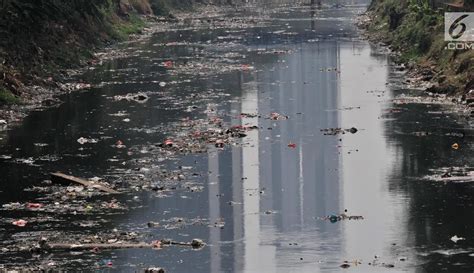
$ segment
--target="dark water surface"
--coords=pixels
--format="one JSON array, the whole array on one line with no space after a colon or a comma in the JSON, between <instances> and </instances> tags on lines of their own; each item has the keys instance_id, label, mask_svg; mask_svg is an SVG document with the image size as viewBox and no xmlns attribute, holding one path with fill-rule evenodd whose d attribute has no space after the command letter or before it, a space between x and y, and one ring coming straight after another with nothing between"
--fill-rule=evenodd
<instances>
[{"instance_id":1,"label":"dark water surface","mask_svg":"<svg viewBox=\"0 0 474 273\"><path fill-rule=\"evenodd\" d=\"M401 75L394 71L387 55L361 39L353 24L354 17L365 10L364 4L340 8L312 9L308 7L280 9L253 9L251 14L271 18L265 27L202 29L189 28L156 34L148 39L120 45L129 56L106 62L78 77L95 85L91 90L66 95L58 107L31 114L22 125L1 135L0 160L0 203L35 201L42 194L22 190L49 178L50 171L60 171L82 177L114 177L122 180L133 168L148 178L164 169L178 170L180 166L191 166L193 172L200 174L194 183L203 187L202 191L177 190L165 197L133 187L133 182L127 181L128 192L115 197L130 208L116 213L42 214L38 212L1 211L0 236L3 246L29 238L48 236L59 230L63 234L92 234L115 229L147 234L146 241L168 238L180 241L202 238L208 245L200 250L176 247L153 250L140 249L105 251L98 253L60 253L33 255L28 252L0 254L0 263L6 268L31 265L80 270L103 270L131 272L153 266L159 266L173 272L474 272L474 189L470 183L445 184L424 179L433 169L455 166L469 166L473 161L473 136L466 123L445 112L443 106L427 104L394 105L392 99L405 93L396 85ZM145 148L162 142L167 136L168 129L184 118L206 119L214 113L222 114L232 125L257 125L260 129L249 132L240 145L227 146L223 151L211 147L206 154L174 156L169 160ZM347 214L364 216L364 220L350 220L333 223L316 218L348 210ZM144 104L114 100L113 96L144 92L150 98ZM323 135L321 128L359 128L358 133L333 136ZM165 225L175 217L207 223L171 227ZM197 64L190 70L168 70L161 65L170 59L177 68ZM263 118L273 112L289 116L288 120L275 121ZM11 221L18 218L29 219L30 223L24 228L12 226ZM88 228L77 226L78 221L99 221L101 225ZM81 137L98 139L97 144L80 145L76 140ZM116 140L122 140L128 149L116 149ZM450 132L463 132L465 137L445 136ZM147 228L150 221L163 223L160 227ZM449 239L454 235L467 238L456 243ZM240 116L241 113L259 113L262 117ZM249 11L231 15L245 18ZM48 221L36 221L40 216L50 216ZM339 268L345 261L352 266L347 269ZM461 148L456 151L450 147L457 142ZM198 64L214 64L213 70ZM413 132L431 132L426 137ZM233 66L246 68L226 71ZM296 148L287 147L290 142L296 144ZM105 266L110 259L113 267Z\"/></svg>"}]
</instances>

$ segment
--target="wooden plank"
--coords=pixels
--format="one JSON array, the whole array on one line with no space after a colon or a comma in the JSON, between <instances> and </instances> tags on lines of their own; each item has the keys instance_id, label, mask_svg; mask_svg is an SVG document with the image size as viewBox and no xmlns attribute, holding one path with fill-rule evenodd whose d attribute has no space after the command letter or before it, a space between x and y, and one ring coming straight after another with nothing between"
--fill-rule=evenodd
<instances>
[{"instance_id":1,"label":"wooden plank","mask_svg":"<svg viewBox=\"0 0 474 273\"><path fill-rule=\"evenodd\" d=\"M58 172L54 173L51 173L51 181L58 184L65 185L77 184L80 185L90 188L94 188L107 193L115 194L119 193L119 192L113 189L106 187L102 185L91 182L84 179L68 175Z\"/></svg>"},{"instance_id":2,"label":"wooden plank","mask_svg":"<svg viewBox=\"0 0 474 273\"><path fill-rule=\"evenodd\" d=\"M102 243L86 243L82 244L62 243L49 243L45 241L40 241L39 244L40 248L44 249L57 250L81 250L104 249L115 249L138 248L154 248L159 249L163 246L178 246L191 247L194 249L199 249L205 246L205 244L202 240L198 239L194 239L190 242L179 242L165 239L163 240L155 241L151 243L139 242Z\"/></svg>"},{"instance_id":3,"label":"wooden plank","mask_svg":"<svg viewBox=\"0 0 474 273\"><path fill-rule=\"evenodd\" d=\"M153 248L153 244L141 243L118 243L114 244L102 243L78 244L58 243L47 244L43 245L43 249L62 250L75 250L79 251L97 249L102 249L100 250L109 249L114 249L147 248Z\"/></svg>"}]
</instances>

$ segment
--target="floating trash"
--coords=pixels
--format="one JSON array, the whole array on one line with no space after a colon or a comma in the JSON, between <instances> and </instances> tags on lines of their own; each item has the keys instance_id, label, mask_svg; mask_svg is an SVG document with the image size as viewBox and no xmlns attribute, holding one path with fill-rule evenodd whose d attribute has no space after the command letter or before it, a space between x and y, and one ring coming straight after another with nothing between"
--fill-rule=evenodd
<instances>
[{"instance_id":1,"label":"floating trash","mask_svg":"<svg viewBox=\"0 0 474 273\"><path fill-rule=\"evenodd\" d=\"M77 139L77 142L82 145L89 143L93 144L98 143L98 140L96 139L89 138L79 137L81 138Z\"/></svg>"}]
</instances>

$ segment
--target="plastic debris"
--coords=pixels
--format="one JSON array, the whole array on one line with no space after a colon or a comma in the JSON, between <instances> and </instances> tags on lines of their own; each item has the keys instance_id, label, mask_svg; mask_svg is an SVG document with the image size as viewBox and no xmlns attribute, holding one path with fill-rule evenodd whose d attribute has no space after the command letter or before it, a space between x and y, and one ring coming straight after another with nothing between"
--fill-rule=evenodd
<instances>
[{"instance_id":1,"label":"plastic debris","mask_svg":"<svg viewBox=\"0 0 474 273\"><path fill-rule=\"evenodd\" d=\"M103 260L104 265L109 266L107 267L112 267L113 266L113 262L111 260L107 259L105 260Z\"/></svg>"},{"instance_id":2,"label":"plastic debris","mask_svg":"<svg viewBox=\"0 0 474 273\"><path fill-rule=\"evenodd\" d=\"M166 60L163 64L164 67L167 68L172 68L173 66L173 62L169 60L167 62Z\"/></svg>"},{"instance_id":3,"label":"plastic debris","mask_svg":"<svg viewBox=\"0 0 474 273\"><path fill-rule=\"evenodd\" d=\"M243 71L253 70L254 68L254 67L248 64L242 64L241 68L242 68Z\"/></svg>"},{"instance_id":4,"label":"plastic debris","mask_svg":"<svg viewBox=\"0 0 474 273\"><path fill-rule=\"evenodd\" d=\"M99 190L108 193L116 194L118 192L112 189L101 184L97 184L96 182L90 181L76 177L64 174L58 172L56 173L52 173L51 176L51 181L58 184L65 185L73 184L82 186Z\"/></svg>"},{"instance_id":5,"label":"plastic debris","mask_svg":"<svg viewBox=\"0 0 474 273\"><path fill-rule=\"evenodd\" d=\"M162 248L162 244L160 240L154 240L156 241L152 241L151 246L152 244L152 248L156 249L160 249Z\"/></svg>"},{"instance_id":6,"label":"plastic debris","mask_svg":"<svg viewBox=\"0 0 474 273\"><path fill-rule=\"evenodd\" d=\"M148 222L147 225L149 228L158 227L160 227L160 223L158 222Z\"/></svg>"},{"instance_id":7,"label":"plastic debris","mask_svg":"<svg viewBox=\"0 0 474 273\"><path fill-rule=\"evenodd\" d=\"M12 224L19 227L24 227L26 226L28 222L24 220L20 219L20 220L13 221Z\"/></svg>"},{"instance_id":8,"label":"plastic debris","mask_svg":"<svg viewBox=\"0 0 474 273\"><path fill-rule=\"evenodd\" d=\"M285 120L289 119L289 117L285 115L280 114L275 112L271 113L269 118L272 120Z\"/></svg>"},{"instance_id":9,"label":"plastic debris","mask_svg":"<svg viewBox=\"0 0 474 273\"><path fill-rule=\"evenodd\" d=\"M215 141L215 147L219 148L223 148L224 146L224 141L221 139L219 139Z\"/></svg>"},{"instance_id":10,"label":"plastic debris","mask_svg":"<svg viewBox=\"0 0 474 273\"><path fill-rule=\"evenodd\" d=\"M296 148L296 144L291 142L288 144L289 149L290 148Z\"/></svg>"},{"instance_id":11,"label":"plastic debris","mask_svg":"<svg viewBox=\"0 0 474 273\"><path fill-rule=\"evenodd\" d=\"M126 147L122 141L121 140L117 140L115 144L115 147L121 149Z\"/></svg>"},{"instance_id":12,"label":"plastic debris","mask_svg":"<svg viewBox=\"0 0 474 273\"><path fill-rule=\"evenodd\" d=\"M453 236L449 239L455 243L459 242L457 241L465 240L465 238L461 237L459 237L456 235Z\"/></svg>"},{"instance_id":13,"label":"plastic debris","mask_svg":"<svg viewBox=\"0 0 474 273\"><path fill-rule=\"evenodd\" d=\"M424 177L424 179L432 181L438 181L456 183L468 183L474 181L474 167L468 167L464 166L460 167L453 166L449 167L445 167L437 169L431 169L432 174Z\"/></svg>"},{"instance_id":14,"label":"plastic debris","mask_svg":"<svg viewBox=\"0 0 474 273\"><path fill-rule=\"evenodd\" d=\"M451 147L453 147L451 148L455 150L459 149L459 144L457 143L454 143L454 145L453 143Z\"/></svg>"},{"instance_id":15,"label":"plastic debris","mask_svg":"<svg viewBox=\"0 0 474 273\"><path fill-rule=\"evenodd\" d=\"M93 144L98 143L98 140L94 139L90 138L92 139L85 138L83 137L79 137L81 138L77 139L77 142L82 145L86 144L87 143L91 143Z\"/></svg>"},{"instance_id":16,"label":"plastic debris","mask_svg":"<svg viewBox=\"0 0 474 273\"><path fill-rule=\"evenodd\" d=\"M27 203L26 207L30 209L38 209L43 207L44 205L40 203Z\"/></svg>"},{"instance_id":17,"label":"plastic debris","mask_svg":"<svg viewBox=\"0 0 474 273\"><path fill-rule=\"evenodd\" d=\"M152 267L154 268L148 268L143 271L146 273L165 273L165 270L162 268L156 267Z\"/></svg>"},{"instance_id":18,"label":"plastic debris","mask_svg":"<svg viewBox=\"0 0 474 273\"><path fill-rule=\"evenodd\" d=\"M347 210L348 209L344 210L344 213L338 214L331 214L323 217L319 217L315 219L328 221L334 223L344 220L362 220L365 218L362 216L355 216L347 215Z\"/></svg>"},{"instance_id":19,"label":"plastic debris","mask_svg":"<svg viewBox=\"0 0 474 273\"><path fill-rule=\"evenodd\" d=\"M114 100L119 101L123 100L130 101L134 101L138 103L143 103L147 102L149 98L146 94L142 93L128 93L130 94L122 95L118 95L114 96Z\"/></svg>"},{"instance_id":20,"label":"plastic debris","mask_svg":"<svg viewBox=\"0 0 474 273\"><path fill-rule=\"evenodd\" d=\"M333 135L344 134L347 132L354 134L358 132L358 129L354 127L348 129L336 128L329 128L319 130L325 135Z\"/></svg>"},{"instance_id":21,"label":"plastic debris","mask_svg":"<svg viewBox=\"0 0 474 273\"><path fill-rule=\"evenodd\" d=\"M172 147L174 144L174 143L171 139L167 139L164 141L164 145L168 147Z\"/></svg>"},{"instance_id":22,"label":"plastic debris","mask_svg":"<svg viewBox=\"0 0 474 273\"><path fill-rule=\"evenodd\" d=\"M59 84L61 89L67 91L75 91L84 89L88 89L92 87L92 85L87 83L67 83L63 84Z\"/></svg>"}]
</instances>

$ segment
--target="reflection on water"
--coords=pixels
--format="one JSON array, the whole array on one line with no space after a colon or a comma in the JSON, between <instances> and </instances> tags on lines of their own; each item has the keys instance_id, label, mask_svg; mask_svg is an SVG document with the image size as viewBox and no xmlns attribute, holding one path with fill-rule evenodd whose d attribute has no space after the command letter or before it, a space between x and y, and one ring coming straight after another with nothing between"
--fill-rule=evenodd
<instances>
[{"instance_id":1,"label":"reflection on water","mask_svg":"<svg viewBox=\"0 0 474 273\"><path fill-rule=\"evenodd\" d=\"M359 41L351 20L365 6L352 6L344 8L309 7L263 12L273 18L269 26L245 30L215 29L172 31L155 35L148 40L123 45L123 51L132 52L131 56L105 63L80 77L99 86L90 91L63 96L64 103L55 108L31 114L23 125L9 131L0 154L12 155L13 159L0 161L1 174L0 202L33 200L37 194L20 190L47 178L48 172L58 170L85 177L106 176L127 168L177 169L181 166L192 166L205 188L202 192L177 192L163 199L150 192L135 191L116 197L122 202L130 205L131 210L114 215L57 215L54 223L45 229L90 233L114 228L148 234L147 239L172 238L179 241L201 238L209 245L199 252L183 248L168 248L161 250L123 250L43 256L24 254L2 256L2 263L23 264L68 260L66 268L87 269L103 266L101 261L111 259L114 265L113 271L132 271L150 266L161 266L172 272L335 272L345 260L354 272L472 272L473 187L467 184L441 184L422 180L434 168L472 164L472 133L440 107L432 105L393 105L390 99L404 91L386 83L400 76L391 71L388 57L365 42ZM205 155L188 155L162 163L153 152L144 155L117 151L113 144L120 138L130 149L159 143L167 136L166 126L185 118L209 118L223 112L231 125L258 126L259 130L250 131L240 144L221 150L212 147ZM195 60L205 63L221 59L225 53L227 64L251 64L255 70L220 73L172 73L163 68L162 62L168 60L183 66ZM152 229L145 227L148 221L165 222L173 217L208 220L209 225L192 225L169 229L163 226ZM29 226L20 232L4 221L0 226L3 242L21 236L40 236L43 226ZM365 220L331 223L316 219L322 216L342 213L345 208L352 215L363 215ZM113 96L145 91L151 98L144 104L113 100ZM321 128L358 128L358 133L333 136L322 135ZM104 225L86 230L78 230L75 221L104 218ZM75 141L80 137L100 139L99 144L82 146ZM466 132L466 138L446 137L446 132L454 131ZM287 120L266 119L272 112L287 116ZM425 137L414 136L413 131L428 131L434 133ZM448 239L454 235L468 238L455 244ZM19 216L3 210L0 214L7 219ZM32 164L18 163L15 158L32 159ZM125 122L116 113L126 113L131 122ZM464 148L455 151L450 148L454 141ZM209 96L201 100L196 99L206 91ZM238 59L231 59L232 54L241 54ZM187 41L173 46L163 44ZM389 111L397 106L402 111Z\"/></svg>"}]
</instances>

